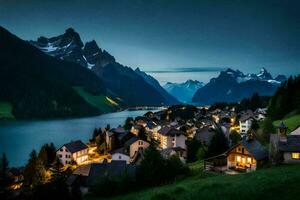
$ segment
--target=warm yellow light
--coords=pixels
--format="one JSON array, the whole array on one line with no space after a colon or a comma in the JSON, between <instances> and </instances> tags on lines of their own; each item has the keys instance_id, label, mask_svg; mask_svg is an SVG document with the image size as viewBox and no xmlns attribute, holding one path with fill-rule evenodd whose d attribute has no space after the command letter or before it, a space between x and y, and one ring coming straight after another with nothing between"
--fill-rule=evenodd
<instances>
[{"instance_id":1,"label":"warm yellow light","mask_svg":"<svg viewBox=\"0 0 300 200\"><path fill-rule=\"evenodd\" d=\"M239 156L237 156L237 162L241 162L241 157Z\"/></svg>"},{"instance_id":2,"label":"warm yellow light","mask_svg":"<svg viewBox=\"0 0 300 200\"><path fill-rule=\"evenodd\" d=\"M298 152L293 152L292 154L292 158L295 159L300 159L300 153Z\"/></svg>"},{"instance_id":3,"label":"warm yellow light","mask_svg":"<svg viewBox=\"0 0 300 200\"><path fill-rule=\"evenodd\" d=\"M243 156L242 161L242 163L245 164L246 162L246 160Z\"/></svg>"},{"instance_id":4,"label":"warm yellow light","mask_svg":"<svg viewBox=\"0 0 300 200\"><path fill-rule=\"evenodd\" d=\"M249 156L247 159L247 163L251 163L251 158Z\"/></svg>"}]
</instances>

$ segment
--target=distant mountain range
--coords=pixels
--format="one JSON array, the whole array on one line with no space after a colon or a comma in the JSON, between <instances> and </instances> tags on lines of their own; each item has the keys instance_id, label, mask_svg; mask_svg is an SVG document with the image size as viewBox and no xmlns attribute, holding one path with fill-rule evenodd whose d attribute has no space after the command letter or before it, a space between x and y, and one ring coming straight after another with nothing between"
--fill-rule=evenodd
<instances>
[{"instance_id":1,"label":"distant mountain range","mask_svg":"<svg viewBox=\"0 0 300 200\"><path fill-rule=\"evenodd\" d=\"M197 90L205 85L203 84L205 83L194 80L187 80L186 82L182 83L175 83L167 82L163 87L164 89L174 97L180 101L184 103L191 103L192 99L192 98Z\"/></svg>"},{"instance_id":2,"label":"distant mountain range","mask_svg":"<svg viewBox=\"0 0 300 200\"><path fill-rule=\"evenodd\" d=\"M106 51L101 49L94 40L83 44L83 43L78 33L71 28L68 28L64 34L54 37L49 38L43 37L38 38L37 41L30 41L30 43L49 55L67 61L73 62L90 69L103 81L107 89L108 94L120 100L123 104L128 106L145 105L169 105L177 103L179 102L170 95L158 84L154 78L139 70L135 71L128 67L116 62L115 58Z\"/></svg>"},{"instance_id":3,"label":"distant mountain range","mask_svg":"<svg viewBox=\"0 0 300 200\"><path fill-rule=\"evenodd\" d=\"M234 70L229 68L219 74L218 78L212 78L208 84L197 90L192 100L194 103L201 104L210 104L218 102L235 102L240 100L246 97L250 97L253 93L257 93L264 96L270 96L274 94L276 90L287 78L283 75L279 75L274 79L270 73L263 67L258 74L245 74L238 70Z\"/></svg>"}]
</instances>

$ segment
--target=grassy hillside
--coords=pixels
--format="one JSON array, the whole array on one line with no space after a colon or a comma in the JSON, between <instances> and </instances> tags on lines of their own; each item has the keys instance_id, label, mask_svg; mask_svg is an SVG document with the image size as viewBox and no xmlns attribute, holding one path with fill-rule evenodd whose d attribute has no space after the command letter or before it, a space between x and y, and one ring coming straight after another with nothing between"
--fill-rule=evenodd
<instances>
[{"instance_id":1,"label":"grassy hillside","mask_svg":"<svg viewBox=\"0 0 300 200\"><path fill-rule=\"evenodd\" d=\"M274 121L274 125L277 126L279 125L281 121L283 121L288 128L288 132L290 132L294 130L294 129L300 125L300 114L297 115L289 116L288 116L282 120L281 120Z\"/></svg>"},{"instance_id":2,"label":"grassy hillside","mask_svg":"<svg viewBox=\"0 0 300 200\"><path fill-rule=\"evenodd\" d=\"M99 109L103 112L109 112L116 111L119 107L119 105L117 101L103 95L93 95L87 92L81 87L74 87L75 91L82 97L90 104Z\"/></svg>"},{"instance_id":3,"label":"grassy hillside","mask_svg":"<svg viewBox=\"0 0 300 200\"><path fill-rule=\"evenodd\" d=\"M14 117L12 113L12 105L10 103L4 102L0 102L0 119L13 119Z\"/></svg>"},{"instance_id":4,"label":"grassy hillside","mask_svg":"<svg viewBox=\"0 0 300 200\"><path fill-rule=\"evenodd\" d=\"M218 199L227 200L237 200L270 199L274 200L293 199L299 199L300 193L300 172L299 174L300 165L288 166L282 166L264 169L254 172L245 174L241 174L232 176L228 175L214 174L201 172L198 165L192 166L194 169L198 169L198 175L194 175L178 182L170 185L149 189L142 191L115 197L110 200L168 200L174 199L183 200L201 199L210 200ZM90 200L99 200L102 198L92 198Z\"/></svg>"}]
</instances>

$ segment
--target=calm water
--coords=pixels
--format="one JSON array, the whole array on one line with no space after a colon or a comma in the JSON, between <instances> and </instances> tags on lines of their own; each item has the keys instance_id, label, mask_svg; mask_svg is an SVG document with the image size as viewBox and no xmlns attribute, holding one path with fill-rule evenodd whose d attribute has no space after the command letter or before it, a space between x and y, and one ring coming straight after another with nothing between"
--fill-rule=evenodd
<instances>
[{"instance_id":1,"label":"calm water","mask_svg":"<svg viewBox=\"0 0 300 200\"><path fill-rule=\"evenodd\" d=\"M91 136L94 128L105 127L109 124L113 127L123 124L127 117L134 117L142 115L148 111L123 111L119 112L106 114L94 117L74 119L60 120L34 121L14 121L0 122L0 153L5 152L10 162L10 166L21 166L25 164L29 157L29 153L34 149L38 150L45 143L53 142L57 148L61 145L70 141L80 139L85 142L87 142Z\"/></svg>"}]
</instances>

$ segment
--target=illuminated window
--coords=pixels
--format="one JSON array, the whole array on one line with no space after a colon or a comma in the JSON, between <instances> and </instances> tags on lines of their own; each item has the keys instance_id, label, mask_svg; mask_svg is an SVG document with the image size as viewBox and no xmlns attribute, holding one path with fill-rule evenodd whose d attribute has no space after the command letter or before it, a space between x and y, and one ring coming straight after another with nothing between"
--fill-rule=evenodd
<instances>
[{"instance_id":1,"label":"illuminated window","mask_svg":"<svg viewBox=\"0 0 300 200\"><path fill-rule=\"evenodd\" d=\"M293 152L292 154L292 158L295 159L300 159L300 153L298 152Z\"/></svg>"},{"instance_id":2,"label":"illuminated window","mask_svg":"<svg viewBox=\"0 0 300 200\"><path fill-rule=\"evenodd\" d=\"M237 156L237 162L241 162L241 157L239 156Z\"/></svg>"},{"instance_id":3,"label":"illuminated window","mask_svg":"<svg viewBox=\"0 0 300 200\"><path fill-rule=\"evenodd\" d=\"M245 164L246 162L246 158L243 157L242 159L242 163Z\"/></svg>"},{"instance_id":4,"label":"illuminated window","mask_svg":"<svg viewBox=\"0 0 300 200\"><path fill-rule=\"evenodd\" d=\"M247 163L251 163L251 158L249 156L247 159Z\"/></svg>"}]
</instances>

